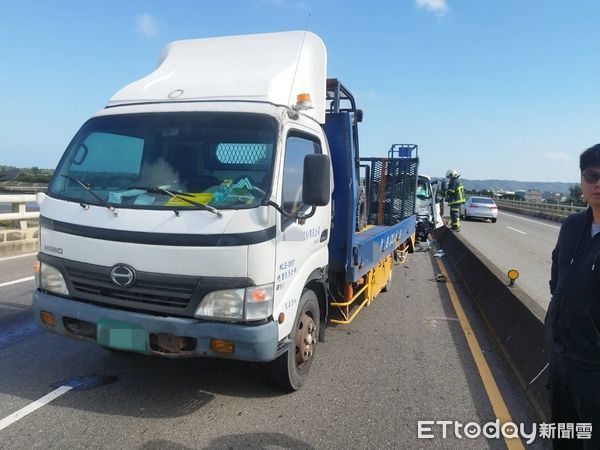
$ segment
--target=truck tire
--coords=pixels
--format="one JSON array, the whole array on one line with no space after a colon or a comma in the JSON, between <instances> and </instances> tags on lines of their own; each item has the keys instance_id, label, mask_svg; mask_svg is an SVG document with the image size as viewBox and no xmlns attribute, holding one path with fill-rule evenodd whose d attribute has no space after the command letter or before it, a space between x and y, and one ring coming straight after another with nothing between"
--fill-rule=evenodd
<instances>
[{"instance_id":1,"label":"truck tire","mask_svg":"<svg viewBox=\"0 0 600 450\"><path fill-rule=\"evenodd\" d=\"M269 364L267 368L269 381L273 384L278 386L288 393L300 389L307 379L313 361L319 333L320 316L318 300L316 294L311 290L305 289L300 300L297 316L290 337L292 341L287 351Z\"/></svg>"},{"instance_id":2,"label":"truck tire","mask_svg":"<svg viewBox=\"0 0 600 450\"><path fill-rule=\"evenodd\" d=\"M357 204L357 214L356 231L360 232L367 227L368 222L367 215L367 200L366 193L364 189L359 191L358 195Z\"/></svg>"}]
</instances>

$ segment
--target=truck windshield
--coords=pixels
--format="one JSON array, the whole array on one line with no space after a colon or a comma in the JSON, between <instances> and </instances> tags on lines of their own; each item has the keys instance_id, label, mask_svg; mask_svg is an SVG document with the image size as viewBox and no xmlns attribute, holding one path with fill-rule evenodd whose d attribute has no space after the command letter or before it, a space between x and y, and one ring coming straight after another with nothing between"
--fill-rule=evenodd
<instances>
[{"instance_id":1,"label":"truck windshield","mask_svg":"<svg viewBox=\"0 0 600 450\"><path fill-rule=\"evenodd\" d=\"M52 196L88 204L103 205L109 204L119 208L194 209L206 204L219 209L236 209L259 206L270 186L277 126L273 118L259 114L200 112L167 112L103 116L94 118L84 124L67 149L50 184L48 192ZM182 194L177 196L169 195L165 190Z\"/></svg>"}]
</instances>

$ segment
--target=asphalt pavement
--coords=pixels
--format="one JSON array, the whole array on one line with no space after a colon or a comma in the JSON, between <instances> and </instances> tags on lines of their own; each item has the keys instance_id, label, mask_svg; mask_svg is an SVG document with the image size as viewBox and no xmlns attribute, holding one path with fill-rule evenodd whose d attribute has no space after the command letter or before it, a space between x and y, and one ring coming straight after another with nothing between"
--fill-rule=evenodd
<instances>
[{"instance_id":1,"label":"asphalt pavement","mask_svg":"<svg viewBox=\"0 0 600 450\"><path fill-rule=\"evenodd\" d=\"M262 370L258 365L209 359L180 360L110 352L87 342L72 340L42 331L33 324L30 308L33 280L0 286L0 421L64 385L79 386L0 430L0 447L13 449L32 448L240 449L245 448L282 448L307 449L506 448L503 439L441 437L441 430L434 427L435 439L417 439L418 420L455 420L482 424L495 420L496 416L444 283L435 281L440 270L431 250L410 255L405 265L396 265L391 289L362 311L350 325L328 327L326 341L318 345L310 379L300 391L286 395L265 383ZM451 281L514 422L531 422L522 397L462 287L446 263ZM0 261L1 282L30 277L33 256ZM541 441L531 448L541 448Z\"/></svg>"},{"instance_id":2,"label":"asphalt pavement","mask_svg":"<svg viewBox=\"0 0 600 450\"><path fill-rule=\"evenodd\" d=\"M520 276L516 283L546 311L550 300L550 294L548 282L550 278L551 262L551 254L557 240L561 223L499 210L497 222L493 223L481 219L461 220L461 236L474 246L505 274L511 269L518 269Z\"/></svg>"}]
</instances>

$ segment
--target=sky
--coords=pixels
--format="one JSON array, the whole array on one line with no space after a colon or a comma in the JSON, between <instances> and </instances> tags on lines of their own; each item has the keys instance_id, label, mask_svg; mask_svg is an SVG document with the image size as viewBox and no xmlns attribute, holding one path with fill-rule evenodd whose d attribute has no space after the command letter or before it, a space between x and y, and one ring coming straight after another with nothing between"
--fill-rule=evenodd
<instances>
[{"instance_id":1,"label":"sky","mask_svg":"<svg viewBox=\"0 0 600 450\"><path fill-rule=\"evenodd\" d=\"M111 96L123 86L153 71L162 48L172 40L307 29L321 36L328 50L328 76L338 78L353 92L365 117L360 126L361 156L385 156L390 145L398 143L419 144L420 173L443 177L449 167L458 170L463 178L579 182L578 157L583 150L600 141L600 6L599 0L412 0L376 1L332 0L183 0L171 1L105 0L96 2L0 0L0 165L53 168L76 131L93 114L104 107Z\"/></svg>"}]
</instances>

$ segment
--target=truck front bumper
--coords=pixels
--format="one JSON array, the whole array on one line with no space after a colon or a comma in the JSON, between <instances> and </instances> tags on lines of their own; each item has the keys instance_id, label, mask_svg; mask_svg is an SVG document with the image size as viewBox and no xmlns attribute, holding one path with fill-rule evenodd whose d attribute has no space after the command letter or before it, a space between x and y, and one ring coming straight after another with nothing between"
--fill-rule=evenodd
<instances>
[{"instance_id":1,"label":"truck front bumper","mask_svg":"<svg viewBox=\"0 0 600 450\"><path fill-rule=\"evenodd\" d=\"M172 357L212 357L259 362L271 361L285 351L285 346L279 345L277 324L272 321L258 325L247 325L227 323L207 322L190 318L166 317L108 308L64 298L34 290L32 307L36 322L43 328L54 333L94 342L105 347L128 351ZM231 343L231 352L212 351L211 344L214 339ZM54 315L54 326L44 323L41 318L42 311Z\"/></svg>"}]
</instances>

